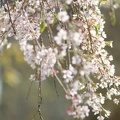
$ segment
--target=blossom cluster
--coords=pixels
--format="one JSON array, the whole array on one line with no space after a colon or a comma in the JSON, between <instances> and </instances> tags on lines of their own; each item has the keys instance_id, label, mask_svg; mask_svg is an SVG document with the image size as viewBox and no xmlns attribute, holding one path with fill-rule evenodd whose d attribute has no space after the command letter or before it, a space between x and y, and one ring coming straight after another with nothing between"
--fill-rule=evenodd
<instances>
[{"instance_id":1,"label":"blossom cluster","mask_svg":"<svg viewBox=\"0 0 120 120\"><path fill-rule=\"evenodd\" d=\"M94 115L98 115L97 120L104 120L105 117L109 117L110 111L103 107L107 99L108 100L113 100L114 104L119 104L120 86L120 79L114 75L115 73L115 69L111 62L113 60L112 56L108 54L106 50L104 49L106 45L112 46L112 42L105 41L106 35L104 31L104 25L105 23L99 9L99 6L102 2L102 0L22 0L20 1L16 1L12 4L7 1L0 10L0 43L2 44L6 38L12 36L19 41L20 47L23 52L25 60L33 69L35 69L36 73L30 76L30 79L36 81L42 81L46 79L51 76L57 80L65 91L66 95L65 94L66 99L70 100L72 104L68 109L67 113L75 118L84 118L88 116L91 109ZM46 41L44 35L48 37ZM102 90L106 91L103 94Z\"/></svg>"}]
</instances>

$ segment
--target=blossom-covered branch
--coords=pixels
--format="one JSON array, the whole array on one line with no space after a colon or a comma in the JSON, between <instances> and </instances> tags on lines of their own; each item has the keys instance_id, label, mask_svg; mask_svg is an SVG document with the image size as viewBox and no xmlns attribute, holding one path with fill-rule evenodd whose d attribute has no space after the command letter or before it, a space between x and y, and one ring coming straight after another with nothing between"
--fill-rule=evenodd
<instances>
[{"instance_id":1,"label":"blossom-covered branch","mask_svg":"<svg viewBox=\"0 0 120 120\"><path fill-rule=\"evenodd\" d=\"M106 35L104 31L104 21L100 11L99 6L106 0L44 0L22 0L4 4L0 10L0 43L2 44L5 38L13 36L17 40L19 41L20 47L24 54L25 61L34 69L35 69L36 73L32 75L30 75L30 79L34 81L39 81L39 84L50 76L56 79L64 90L66 94L65 98L71 101L71 105L67 111L68 115L71 115L75 118L84 118L88 116L91 109L94 115L98 115L97 119L102 120L110 115L110 111L103 107L107 99L112 100L117 104L119 103L120 87L120 81L119 77L114 76L115 71L114 66L110 63L113 59L111 55L108 55L107 51L104 49L106 45L112 46L111 42L105 41ZM102 89L104 89L105 93L101 93ZM48 37L46 41L44 34ZM39 98L41 99L40 93ZM39 111L41 111L39 106Z\"/></svg>"}]
</instances>

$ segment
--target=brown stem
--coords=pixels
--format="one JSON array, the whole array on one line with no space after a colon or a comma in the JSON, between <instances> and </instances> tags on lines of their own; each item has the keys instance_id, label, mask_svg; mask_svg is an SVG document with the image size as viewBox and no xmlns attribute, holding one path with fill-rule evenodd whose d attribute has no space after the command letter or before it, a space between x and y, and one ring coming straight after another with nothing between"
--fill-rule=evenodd
<instances>
[{"instance_id":1,"label":"brown stem","mask_svg":"<svg viewBox=\"0 0 120 120\"><path fill-rule=\"evenodd\" d=\"M14 33L16 36L16 32L14 26L14 25L11 18L10 9L8 4L8 0L6 0L6 3L8 11L10 22Z\"/></svg>"}]
</instances>

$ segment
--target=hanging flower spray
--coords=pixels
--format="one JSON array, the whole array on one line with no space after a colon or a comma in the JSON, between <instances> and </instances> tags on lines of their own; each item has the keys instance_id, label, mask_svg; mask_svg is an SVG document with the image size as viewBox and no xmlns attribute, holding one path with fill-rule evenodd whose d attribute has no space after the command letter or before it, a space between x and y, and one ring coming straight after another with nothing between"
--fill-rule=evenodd
<instances>
[{"instance_id":1,"label":"hanging flower spray","mask_svg":"<svg viewBox=\"0 0 120 120\"><path fill-rule=\"evenodd\" d=\"M65 97L71 102L71 106L67 109L67 113L75 118L84 118L89 116L90 110L95 114L93 115L98 115L97 119L102 120L110 115L110 111L105 109L104 106L106 100L113 100L114 104L119 104L120 86L120 79L114 75L115 72L114 65L110 64L113 59L111 55L108 55L107 51L104 49L106 45L112 46L111 42L105 41L106 35L103 29L105 23L101 14L99 7L105 0L27 0L15 1L10 3L6 0L6 1L2 6L0 10L0 42L2 46L5 39L12 36L19 41L20 48L23 52L25 61L36 71L34 75L30 75L30 80L38 82L39 86L39 95L38 108L40 119L43 119L41 115L41 104L42 100L41 95L41 83L45 80L51 75L54 79L58 81L65 92ZM47 45L46 40L42 35L46 33L47 38ZM100 91L105 90L104 94Z\"/></svg>"}]
</instances>

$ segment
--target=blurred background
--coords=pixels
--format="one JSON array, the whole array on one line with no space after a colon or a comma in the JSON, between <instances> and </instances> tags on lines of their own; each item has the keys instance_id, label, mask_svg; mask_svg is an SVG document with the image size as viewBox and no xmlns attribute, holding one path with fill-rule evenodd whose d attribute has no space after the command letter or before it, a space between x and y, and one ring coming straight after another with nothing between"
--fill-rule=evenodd
<instances>
[{"instance_id":1,"label":"blurred background","mask_svg":"<svg viewBox=\"0 0 120 120\"><path fill-rule=\"evenodd\" d=\"M39 120L39 116L37 113L36 115L38 103L38 84L36 83L32 83L29 79L29 75L33 72L26 62L24 62L23 55L19 48L19 46L12 38L9 40L13 42L11 48L7 49L6 47L2 49L2 52L0 49L0 120L34 120ZM48 79L42 83L42 100L43 98L42 107L42 115L44 119L45 120L73 120L72 118L67 115L66 110L67 109L69 105L68 101L64 98L65 95L63 90L61 88L57 81L54 83L54 79ZM109 41L112 40L113 42L113 48L106 47L106 48L110 55L113 55L114 61L112 62L115 66L117 76L120 76L120 11L119 4L116 4L115 9L110 10L112 9L111 8L109 4L101 6L101 11L104 16L106 22L105 27L105 31L107 35L107 39L105 39ZM113 104L111 103L113 102L108 102L107 101L106 106L112 113L109 119L110 120L120 120L120 103L118 106ZM93 113L90 113L90 116L85 120L97 120L96 116L93 116ZM55 85L53 84L56 84L56 88Z\"/></svg>"}]
</instances>

